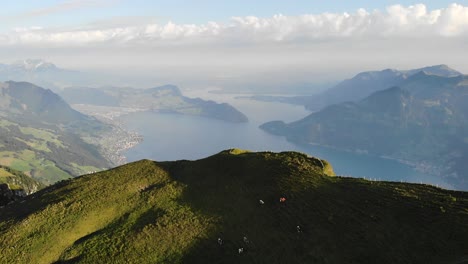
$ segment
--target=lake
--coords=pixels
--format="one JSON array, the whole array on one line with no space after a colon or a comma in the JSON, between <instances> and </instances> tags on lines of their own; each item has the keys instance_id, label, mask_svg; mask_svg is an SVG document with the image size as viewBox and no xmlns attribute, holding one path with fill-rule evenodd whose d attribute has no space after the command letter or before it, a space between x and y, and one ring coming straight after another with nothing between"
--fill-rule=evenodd
<instances>
[{"instance_id":1,"label":"lake","mask_svg":"<svg viewBox=\"0 0 468 264\"><path fill-rule=\"evenodd\" d=\"M245 99L236 99L241 94L211 94L208 90L184 91L187 96L213 100L217 102L228 102L249 117L249 123L232 123L203 117L145 112L131 114L122 118L123 123L128 129L139 132L144 138L144 142L124 153L129 162L146 158L160 161L186 159L191 160L207 157L226 149L233 148L247 149L254 151L287 151L292 150L299 151L330 161L337 175L368 178L380 180L401 181L433 184L441 187L453 189L451 185L434 176L426 175L396 161L373 156L346 152L319 146L299 146L287 141L282 137L270 135L257 127L264 122L275 120L282 120L286 122L294 121L304 117L310 113L301 106L297 106L279 103L261 102Z\"/></svg>"}]
</instances>

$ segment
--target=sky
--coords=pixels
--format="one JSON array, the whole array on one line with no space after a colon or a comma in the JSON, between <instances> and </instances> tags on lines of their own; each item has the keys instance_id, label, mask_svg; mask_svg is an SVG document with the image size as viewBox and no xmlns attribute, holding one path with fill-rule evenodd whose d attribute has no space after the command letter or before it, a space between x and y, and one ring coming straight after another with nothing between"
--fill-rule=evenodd
<instances>
[{"instance_id":1,"label":"sky","mask_svg":"<svg viewBox=\"0 0 468 264\"><path fill-rule=\"evenodd\" d=\"M4 2L0 11L0 59L0 64L28 58L41 58L66 68L124 74L138 78L153 76L155 82L168 82L192 85L265 85L287 86L314 83L325 83L348 77L360 71L393 68L407 69L438 64L446 64L468 74L468 66L464 58L468 58L468 2L439 0L425 1L376 1L368 0L346 1L285 0L244 0L230 1L208 0L187 1L105 0L25 0Z\"/></svg>"},{"instance_id":2,"label":"sky","mask_svg":"<svg viewBox=\"0 0 468 264\"><path fill-rule=\"evenodd\" d=\"M370 11L378 9L383 10L388 6L398 4L404 6L408 6L422 3L418 1L398 1L356 0L352 1L334 0L323 1L319 0L241 0L234 1L202 0L191 1L183 0L162 1L156 0L149 1L145 0L56 0L21 0L19 1L5 1L0 12L2 22L2 29L6 30L12 27L32 27L36 26L47 27L54 27L60 25L72 26L121 17L144 17L163 23L170 21L177 23L206 23L210 21L227 21L230 17L246 16L270 17L277 14L290 15L315 14L328 12L333 13L353 12L358 9L363 8ZM454 2L443 0L433 0L424 2L428 9L436 9L443 8ZM458 1L457 3L462 4L467 1Z\"/></svg>"}]
</instances>

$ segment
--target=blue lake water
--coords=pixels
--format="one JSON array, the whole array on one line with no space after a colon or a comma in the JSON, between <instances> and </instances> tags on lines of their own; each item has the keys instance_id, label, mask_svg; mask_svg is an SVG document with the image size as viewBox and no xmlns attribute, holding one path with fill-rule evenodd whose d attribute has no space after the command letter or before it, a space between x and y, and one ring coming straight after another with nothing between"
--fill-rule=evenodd
<instances>
[{"instance_id":1,"label":"blue lake water","mask_svg":"<svg viewBox=\"0 0 468 264\"><path fill-rule=\"evenodd\" d=\"M160 161L184 159L192 160L206 157L230 148L238 148L256 151L287 151L292 150L299 151L330 161L336 174L349 176L370 178L380 180L402 181L431 184L446 188L454 188L439 178L421 173L408 166L395 161L367 155L351 153L318 146L299 146L289 142L282 137L271 135L258 128L260 124L273 120L282 120L288 122L299 119L309 114L303 107L277 103L258 102L245 99L236 99L236 95L211 94L205 91L184 91L188 96L214 100L218 102L227 102L233 105L249 117L249 122L239 124L201 117L172 114L148 113L135 113L122 118L123 123L130 129L139 132L144 138L144 142L129 150L125 154L129 162L146 158Z\"/></svg>"}]
</instances>

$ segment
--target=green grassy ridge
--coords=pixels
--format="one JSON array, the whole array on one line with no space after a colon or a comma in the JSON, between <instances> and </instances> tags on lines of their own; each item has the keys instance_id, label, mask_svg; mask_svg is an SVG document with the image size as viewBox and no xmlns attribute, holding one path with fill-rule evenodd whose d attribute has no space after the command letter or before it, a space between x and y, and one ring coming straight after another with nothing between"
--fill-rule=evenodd
<instances>
[{"instance_id":1,"label":"green grassy ridge","mask_svg":"<svg viewBox=\"0 0 468 264\"><path fill-rule=\"evenodd\" d=\"M207 158L195 161L156 162L147 160L132 163L109 170L61 182L28 197L23 202L12 204L0 210L0 263L318 263L450 263L468 255L465 245L468 240L468 193L445 190L426 185L368 181L361 179L330 177L331 166L319 159L295 152L274 153L270 152L255 153L236 150L228 150ZM240 246L246 249L242 255L237 252ZM286 197L286 203L279 203L279 197ZM225 243L220 246L217 242L219 236ZM301 225L302 232L297 232L296 225ZM244 235L250 240L248 244L243 241ZM266 203L261 206L260 199Z\"/></svg>"}]
</instances>

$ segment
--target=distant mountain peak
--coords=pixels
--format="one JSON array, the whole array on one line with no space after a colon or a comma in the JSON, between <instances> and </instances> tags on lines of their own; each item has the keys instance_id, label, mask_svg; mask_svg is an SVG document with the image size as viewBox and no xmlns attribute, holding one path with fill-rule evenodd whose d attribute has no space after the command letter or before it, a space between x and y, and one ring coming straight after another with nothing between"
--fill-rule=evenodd
<instances>
[{"instance_id":1,"label":"distant mountain peak","mask_svg":"<svg viewBox=\"0 0 468 264\"><path fill-rule=\"evenodd\" d=\"M423 72L427 75L435 75L445 77L453 77L461 75L463 75L464 74L460 72L449 67L448 65L444 64L440 64L438 65L429 66L425 67L411 70L403 71L407 76L409 76L417 74L421 72Z\"/></svg>"},{"instance_id":2,"label":"distant mountain peak","mask_svg":"<svg viewBox=\"0 0 468 264\"><path fill-rule=\"evenodd\" d=\"M447 66L449 65L444 64L440 64L438 65L433 65L415 69L407 70L401 70L389 68L378 71L367 71L359 73L354 77L349 80L361 80L365 81L374 80L378 80L384 78L405 77L403 76L409 77L418 73L423 72L427 75L435 75L445 77L455 77L464 74Z\"/></svg>"},{"instance_id":3,"label":"distant mountain peak","mask_svg":"<svg viewBox=\"0 0 468 264\"><path fill-rule=\"evenodd\" d=\"M54 65L54 64L41 59L26 59L24 60L15 62L13 65L29 71L41 70L50 69L57 69L56 65Z\"/></svg>"}]
</instances>

